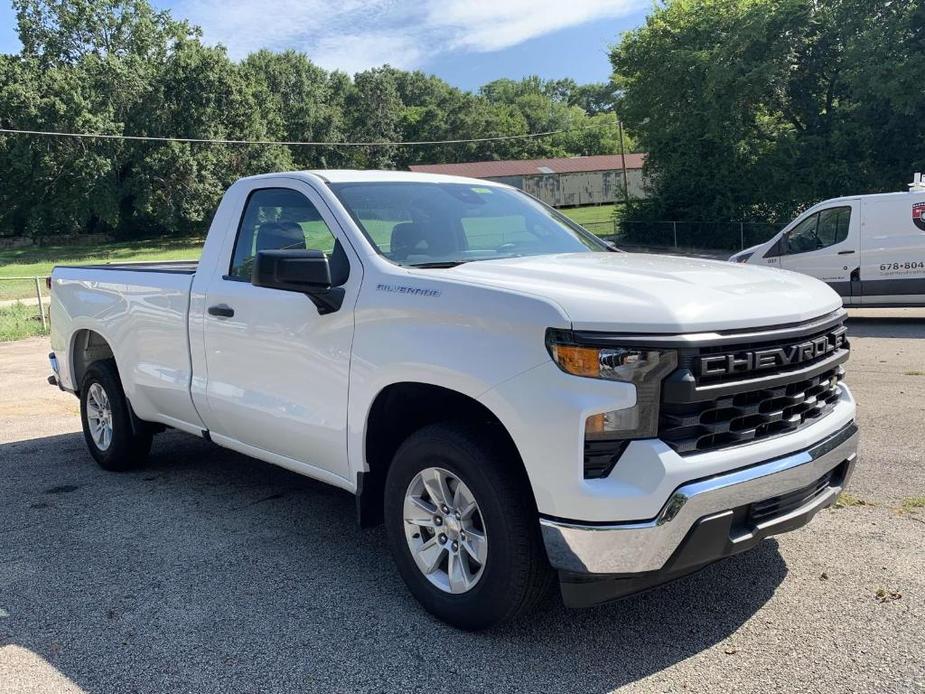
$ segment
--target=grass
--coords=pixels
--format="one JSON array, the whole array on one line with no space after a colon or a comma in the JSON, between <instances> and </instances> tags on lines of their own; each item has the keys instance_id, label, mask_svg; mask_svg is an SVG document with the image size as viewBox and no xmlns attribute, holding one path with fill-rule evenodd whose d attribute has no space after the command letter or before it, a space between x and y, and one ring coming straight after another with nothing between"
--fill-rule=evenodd
<instances>
[{"instance_id":1,"label":"grass","mask_svg":"<svg viewBox=\"0 0 925 694\"><path fill-rule=\"evenodd\" d=\"M904 499L901 505L901 511L904 513L914 513L921 509L925 509L925 496L921 497L913 497Z\"/></svg>"},{"instance_id":2,"label":"grass","mask_svg":"<svg viewBox=\"0 0 925 694\"><path fill-rule=\"evenodd\" d=\"M0 250L0 300L34 297L35 291L34 282L29 280L5 281L15 277L49 276L53 267L60 264L91 264L111 262L199 259L202 248L203 239L158 239L148 241L116 243L88 246L57 246L37 247L9 250Z\"/></svg>"},{"instance_id":3,"label":"grass","mask_svg":"<svg viewBox=\"0 0 925 694\"><path fill-rule=\"evenodd\" d=\"M47 335L48 330L43 328L36 305L17 303L7 306L0 306L0 342L17 340L29 337Z\"/></svg>"},{"instance_id":4,"label":"grass","mask_svg":"<svg viewBox=\"0 0 925 694\"><path fill-rule=\"evenodd\" d=\"M834 505L835 509L847 508L859 506L864 506L869 505L865 501L846 492L842 492L837 499Z\"/></svg>"},{"instance_id":5,"label":"grass","mask_svg":"<svg viewBox=\"0 0 925 694\"><path fill-rule=\"evenodd\" d=\"M0 250L0 301L35 298L35 284L31 278L48 276L55 265L70 264L95 264L111 262L186 260L197 260L201 254L203 239L179 239L170 238L144 241L112 243L101 245L83 245L47 246ZM615 205L609 204L562 209L561 212L580 224L588 224L590 231L603 234L611 234ZM373 221L369 224L377 228L369 229L375 240L387 246L393 224L387 222L377 224ZM313 241L315 229L305 228L309 242ZM15 322L19 319L9 318L4 314L4 324ZM320 247L316 245L309 243L309 247ZM328 236L326 229L322 236Z\"/></svg>"},{"instance_id":6,"label":"grass","mask_svg":"<svg viewBox=\"0 0 925 694\"><path fill-rule=\"evenodd\" d=\"M569 208L564 208L559 211L581 225L588 224L592 225L589 230L595 231L595 226L608 223L613 224L615 205L611 204L604 205L588 206ZM600 225L596 228L600 229Z\"/></svg>"}]
</instances>

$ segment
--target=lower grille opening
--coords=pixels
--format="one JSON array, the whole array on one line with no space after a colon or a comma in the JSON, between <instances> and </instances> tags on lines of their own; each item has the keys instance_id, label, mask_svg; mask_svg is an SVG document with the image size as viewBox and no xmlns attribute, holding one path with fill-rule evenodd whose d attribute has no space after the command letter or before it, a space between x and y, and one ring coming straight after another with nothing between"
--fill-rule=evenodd
<instances>
[{"instance_id":1,"label":"lower grille opening","mask_svg":"<svg viewBox=\"0 0 925 694\"><path fill-rule=\"evenodd\" d=\"M785 515L808 504L826 492L830 487L841 485L844 479L848 463L842 463L808 486L789 493L751 504L748 508L747 519L749 526L753 527L765 522Z\"/></svg>"}]
</instances>

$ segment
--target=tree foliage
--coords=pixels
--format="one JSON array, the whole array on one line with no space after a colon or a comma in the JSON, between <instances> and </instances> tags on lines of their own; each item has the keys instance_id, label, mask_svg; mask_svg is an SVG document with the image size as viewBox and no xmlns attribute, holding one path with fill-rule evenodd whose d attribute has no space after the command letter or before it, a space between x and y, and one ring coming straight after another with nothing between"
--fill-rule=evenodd
<instances>
[{"instance_id":1,"label":"tree foliage","mask_svg":"<svg viewBox=\"0 0 925 694\"><path fill-rule=\"evenodd\" d=\"M816 201L837 195L902 190L914 171L925 169L925 7L920 0L670 0L654 9L643 27L626 34L610 54L621 99L616 108L647 154L647 169L652 178L654 203L635 212L665 219L782 219Z\"/></svg>"},{"instance_id":2,"label":"tree foliage","mask_svg":"<svg viewBox=\"0 0 925 694\"><path fill-rule=\"evenodd\" d=\"M403 168L412 163L592 154L617 151L612 89L605 85L578 86L571 80L499 80L475 93L462 91L433 76L384 66L351 76L317 67L304 53L257 51L239 62L232 61L224 48L203 45L200 31L143 0L14 0L22 49L18 55L0 55L0 128L236 140L396 142L479 138L563 129L573 130L548 138L412 147L386 144L359 148L140 142L0 135L0 234L46 235L96 231L123 237L203 232L226 185L240 176L275 170L345 167Z\"/></svg>"}]
</instances>

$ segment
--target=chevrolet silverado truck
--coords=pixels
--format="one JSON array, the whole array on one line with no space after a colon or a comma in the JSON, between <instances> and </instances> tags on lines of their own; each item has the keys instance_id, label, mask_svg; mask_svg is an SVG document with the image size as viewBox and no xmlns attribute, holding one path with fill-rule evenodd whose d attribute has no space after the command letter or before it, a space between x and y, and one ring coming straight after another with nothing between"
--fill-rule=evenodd
<instances>
[{"instance_id":1,"label":"chevrolet silverado truck","mask_svg":"<svg viewBox=\"0 0 925 694\"><path fill-rule=\"evenodd\" d=\"M827 285L806 275L748 265L620 252L525 193L499 183L436 175L373 171L309 171L253 176L232 184L216 211L199 262L58 266L52 275L50 382L79 397L84 436L91 455L106 470L130 470L143 463L156 433L171 428L336 486L355 495L361 527L383 523L391 552L410 593L431 613L462 629L483 629L527 611L557 583L566 605L594 606L652 587L759 544L764 537L800 527L836 499L856 461L855 401L842 379L849 351L841 299Z\"/></svg>"}]
</instances>

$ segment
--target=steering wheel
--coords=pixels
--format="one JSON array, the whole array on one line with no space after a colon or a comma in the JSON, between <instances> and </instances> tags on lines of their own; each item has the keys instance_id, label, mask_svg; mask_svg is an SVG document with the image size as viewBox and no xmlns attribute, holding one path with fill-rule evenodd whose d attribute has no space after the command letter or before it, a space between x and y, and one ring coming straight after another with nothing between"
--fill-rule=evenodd
<instances>
[{"instance_id":1,"label":"steering wheel","mask_svg":"<svg viewBox=\"0 0 925 694\"><path fill-rule=\"evenodd\" d=\"M510 241L502 244L495 249L497 253L511 252L526 247L536 246L536 241Z\"/></svg>"}]
</instances>

